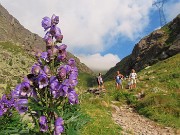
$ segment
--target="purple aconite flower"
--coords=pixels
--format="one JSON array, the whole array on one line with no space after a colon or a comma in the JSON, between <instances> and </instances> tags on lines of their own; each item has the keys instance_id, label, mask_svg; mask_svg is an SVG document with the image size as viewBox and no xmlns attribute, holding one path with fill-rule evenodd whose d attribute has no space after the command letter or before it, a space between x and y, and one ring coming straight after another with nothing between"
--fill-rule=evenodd
<instances>
[{"instance_id":1,"label":"purple aconite flower","mask_svg":"<svg viewBox=\"0 0 180 135\"><path fill-rule=\"evenodd\" d=\"M43 39L44 39L44 40L46 43L46 47L47 49L51 49L54 44L53 38L51 34L48 32L47 32Z\"/></svg>"},{"instance_id":2,"label":"purple aconite flower","mask_svg":"<svg viewBox=\"0 0 180 135\"><path fill-rule=\"evenodd\" d=\"M72 89L73 88L78 84L77 75L75 74L71 74L69 77L69 85Z\"/></svg>"},{"instance_id":3,"label":"purple aconite flower","mask_svg":"<svg viewBox=\"0 0 180 135\"><path fill-rule=\"evenodd\" d=\"M49 77L51 75L51 71L49 67L48 66L44 66L44 73Z\"/></svg>"},{"instance_id":4,"label":"purple aconite flower","mask_svg":"<svg viewBox=\"0 0 180 135\"><path fill-rule=\"evenodd\" d=\"M61 134L64 130L64 125L63 127L64 122L62 118L60 117L58 117L55 122L55 124L54 135L61 135Z\"/></svg>"},{"instance_id":5,"label":"purple aconite flower","mask_svg":"<svg viewBox=\"0 0 180 135\"><path fill-rule=\"evenodd\" d=\"M63 35L55 35L56 42L61 43L62 43Z\"/></svg>"},{"instance_id":6,"label":"purple aconite flower","mask_svg":"<svg viewBox=\"0 0 180 135\"><path fill-rule=\"evenodd\" d=\"M48 47L52 47L54 43L53 44L53 40L52 37L48 37L46 40L46 46Z\"/></svg>"},{"instance_id":7,"label":"purple aconite flower","mask_svg":"<svg viewBox=\"0 0 180 135\"><path fill-rule=\"evenodd\" d=\"M10 107L12 106L11 103L11 101L10 103L6 96L5 94L4 94L1 99L0 102L0 112L2 115L7 112Z\"/></svg>"},{"instance_id":8,"label":"purple aconite flower","mask_svg":"<svg viewBox=\"0 0 180 135\"><path fill-rule=\"evenodd\" d=\"M44 28L45 31L51 27L51 19L48 17L44 17L41 23L43 28Z\"/></svg>"},{"instance_id":9,"label":"purple aconite flower","mask_svg":"<svg viewBox=\"0 0 180 135\"><path fill-rule=\"evenodd\" d=\"M40 73L41 69L40 64L35 63L32 67L31 69L31 73L35 75L38 75Z\"/></svg>"},{"instance_id":10,"label":"purple aconite flower","mask_svg":"<svg viewBox=\"0 0 180 135\"><path fill-rule=\"evenodd\" d=\"M61 89L60 90L60 96L65 97L67 96L68 92L68 85L62 85Z\"/></svg>"},{"instance_id":11,"label":"purple aconite flower","mask_svg":"<svg viewBox=\"0 0 180 135\"><path fill-rule=\"evenodd\" d=\"M18 111L19 113L23 113L27 111L28 109L28 105L27 107L28 101L27 99L18 99L15 103L15 107Z\"/></svg>"},{"instance_id":12,"label":"purple aconite flower","mask_svg":"<svg viewBox=\"0 0 180 135\"><path fill-rule=\"evenodd\" d=\"M61 52L66 50L67 46L68 45L63 44L59 46L58 45L58 50Z\"/></svg>"},{"instance_id":13,"label":"purple aconite flower","mask_svg":"<svg viewBox=\"0 0 180 135\"><path fill-rule=\"evenodd\" d=\"M62 66L58 68L58 77L62 79L65 79L67 74L66 73L66 68L63 66Z\"/></svg>"},{"instance_id":14,"label":"purple aconite flower","mask_svg":"<svg viewBox=\"0 0 180 135\"><path fill-rule=\"evenodd\" d=\"M20 88L20 94L21 96L25 96L29 94L32 90L29 83L27 82L23 82L19 85L21 85Z\"/></svg>"},{"instance_id":15,"label":"purple aconite flower","mask_svg":"<svg viewBox=\"0 0 180 135\"><path fill-rule=\"evenodd\" d=\"M48 130L47 118L45 116L41 116L39 119L39 121L40 131L45 132Z\"/></svg>"},{"instance_id":16,"label":"purple aconite flower","mask_svg":"<svg viewBox=\"0 0 180 135\"><path fill-rule=\"evenodd\" d=\"M68 99L70 104L78 104L79 100L78 102L78 96L74 90L70 89L69 88Z\"/></svg>"},{"instance_id":17,"label":"purple aconite flower","mask_svg":"<svg viewBox=\"0 0 180 135\"><path fill-rule=\"evenodd\" d=\"M41 55L41 57L44 61L49 62L50 61L48 56L48 52L42 52Z\"/></svg>"},{"instance_id":18,"label":"purple aconite flower","mask_svg":"<svg viewBox=\"0 0 180 135\"><path fill-rule=\"evenodd\" d=\"M48 79L46 74L40 74L38 77L38 82L40 90L41 89L47 86L48 84Z\"/></svg>"},{"instance_id":19,"label":"purple aconite flower","mask_svg":"<svg viewBox=\"0 0 180 135\"><path fill-rule=\"evenodd\" d=\"M56 16L54 13L51 18L51 25L57 25L59 22L59 16Z\"/></svg>"},{"instance_id":20,"label":"purple aconite flower","mask_svg":"<svg viewBox=\"0 0 180 135\"><path fill-rule=\"evenodd\" d=\"M72 66L73 68L76 64L76 63L74 59L72 58L71 57L68 61L68 65Z\"/></svg>"},{"instance_id":21,"label":"purple aconite flower","mask_svg":"<svg viewBox=\"0 0 180 135\"><path fill-rule=\"evenodd\" d=\"M53 59L53 54L52 49L48 49L47 51L47 55L49 59Z\"/></svg>"},{"instance_id":22,"label":"purple aconite flower","mask_svg":"<svg viewBox=\"0 0 180 135\"><path fill-rule=\"evenodd\" d=\"M19 98L20 94L21 84L18 84L12 92L12 97L15 99Z\"/></svg>"},{"instance_id":23,"label":"purple aconite flower","mask_svg":"<svg viewBox=\"0 0 180 135\"><path fill-rule=\"evenodd\" d=\"M63 65L59 67L57 71L58 71L58 75L60 77L58 78L65 79L70 72L71 71L71 67L68 65Z\"/></svg>"},{"instance_id":24,"label":"purple aconite flower","mask_svg":"<svg viewBox=\"0 0 180 135\"><path fill-rule=\"evenodd\" d=\"M60 36L61 36L61 32L60 28L56 26L52 26L49 32L50 32L51 35L56 38Z\"/></svg>"},{"instance_id":25,"label":"purple aconite flower","mask_svg":"<svg viewBox=\"0 0 180 135\"><path fill-rule=\"evenodd\" d=\"M50 89L54 98L56 98L60 96L60 95L59 91L61 86L57 78L53 76L53 77L50 78Z\"/></svg>"},{"instance_id":26,"label":"purple aconite flower","mask_svg":"<svg viewBox=\"0 0 180 135\"><path fill-rule=\"evenodd\" d=\"M63 44L57 47L57 48L59 51L58 56L57 60L58 58L58 61L60 61L64 60L67 56L67 52L66 51L67 45Z\"/></svg>"}]
</instances>

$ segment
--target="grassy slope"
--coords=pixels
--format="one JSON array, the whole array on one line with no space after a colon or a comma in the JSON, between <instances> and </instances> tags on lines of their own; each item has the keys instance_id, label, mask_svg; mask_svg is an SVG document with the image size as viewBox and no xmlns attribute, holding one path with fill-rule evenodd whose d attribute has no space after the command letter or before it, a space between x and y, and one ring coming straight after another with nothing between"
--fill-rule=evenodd
<instances>
[{"instance_id":1,"label":"grassy slope","mask_svg":"<svg viewBox=\"0 0 180 135\"><path fill-rule=\"evenodd\" d=\"M31 67L34 61L32 57L24 52L24 51L21 47L9 42L0 42L0 79L0 94L4 93L6 89L10 90L10 88L16 86L18 82L20 82L22 78L23 80L24 75L25 75L30 71L30 67Z\"/></svg>"},{"instance_id":2,"label":"grassy slope","mask_svg":"<svg viewBox=\"0 0 180 135\"><path fill-rule=\"evenodd\" d=\"M139 77L137 85L138 87L134 90L130 91L126 89L119 91L115 90L114 85L114 81L110 81L106 82L107 90L108 88L110 100L115 100L119 101L123 103L127 103L135 107L138 112L143 115L166 126L171 126L176 128L180 128L180 69L180 54L176 55L163 61L159 62L156 64L148 68L143 70L138 73L138 77ZM135 95L143 91L144 91L145 95L145 97L139 100L138 101L134 95ZM124 86L128 83L124 82Z\"/></svg>"},{"instance_id":3,"label":"grassy slope","mask_svg":"<svg viewBox=\"0 0 180 135\"><path fill-rule=\"evenodd\" d=\"M147 96L144 99L137 102L136 107L139 113L143 114L148 117L165 125L171 126L175 127L180 128L180 69L180 54L178 54L166 60L165 60L158 63L146 70L146 69L142 70L139 74L140 78L140 90L144 90Z\"/></svg>"},{"instance_id":4,"label":"grassy slope","mask_svg":"<svg viewBox=\"0 0 180 135\"><path fill-rule=\"evenodd\" d=\"M96 83L95 82L95 77L88 75L89 74L80 73L79 78L78 91L80 95L80 105L83 111L89 115L91 119L90 120L84 127L81 131L80 131L82 135L116 135L120 133L121 129L119 126L114 123L111 117L111 110L108 103L109 100L106 100L105 96L107 95L103 94L99 96L95 96L91 94L85 92L88 88L89 87L97 87ZM107 98L109 99L109 97Z\"/></svg>"}]
</instances>

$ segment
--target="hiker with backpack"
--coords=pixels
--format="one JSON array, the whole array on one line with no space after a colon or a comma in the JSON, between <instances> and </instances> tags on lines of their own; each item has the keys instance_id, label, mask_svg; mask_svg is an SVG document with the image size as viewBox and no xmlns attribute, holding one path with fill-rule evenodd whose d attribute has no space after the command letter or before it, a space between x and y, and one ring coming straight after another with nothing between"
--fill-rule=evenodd
<instances>
[{"instance_id":1,"label":"hiker with backpack","mask_svg":"<svg viewBox=\"0 0 180 135\"><path fill-rule=\"evenodd\" d=\"M102 74L100 72L99 75L97 78L98 88L101 89L99 88L104 88L103 79L102 78Z\"/></svg>"}]
</instances>

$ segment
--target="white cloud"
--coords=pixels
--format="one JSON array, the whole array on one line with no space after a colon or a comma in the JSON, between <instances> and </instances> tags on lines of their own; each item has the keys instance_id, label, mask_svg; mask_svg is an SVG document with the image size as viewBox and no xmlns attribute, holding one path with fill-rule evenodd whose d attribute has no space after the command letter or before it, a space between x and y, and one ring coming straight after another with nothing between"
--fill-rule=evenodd
<instances>
[{"instance_id":1,"label":"white cloud","mask_svg":"<svg viewBox=\"0 0 180 135\"><path fill-rule=\"evenodd\" d=\"M117 55L111 54L110 53L103 56L101 54L97 53L95 54L86 56L84 55L78 56L81 60L81 62L85 63L88 67L95 71L101 70L105 70L104 71L109 69L114 66L120 61L119 57Z\"/></svg>"},{"instance_id":2,"label":"white cloud","mask_svg":"<svg viewBox=\"0 0 180 135\"><path fill-rule=\"evenodd\" d=\"M139 34L148 24L149 20L148 16L153 0L105 0L50 0L52 1L46 0L18 0L14 1L10 0L1 0L1 4L7 8L9 12L17 18L25 27L38 34L43 35L43 30L40 25L41 19L45 16L50 16L54 13L60 16L60 26L62 30L64 37L63 42L69 45L70 51L74 53L83 53L85 49L89 53L94 53L101 52L106 49L110 47L113 43L116 36L121 35L127 37L132 40L139 36Z\"/></svg>"}]
</instances>

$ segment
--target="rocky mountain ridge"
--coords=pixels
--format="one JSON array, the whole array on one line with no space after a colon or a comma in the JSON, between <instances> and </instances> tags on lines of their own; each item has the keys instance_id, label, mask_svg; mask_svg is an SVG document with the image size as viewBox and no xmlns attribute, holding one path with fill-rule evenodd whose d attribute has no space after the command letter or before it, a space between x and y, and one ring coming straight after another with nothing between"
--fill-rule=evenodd
<instances>
[{"instance_id":1,"label":"rocky mountain ridge","mask_svg":"<svg viewBox=\"0 0 180 135\"><path fill-rule=\"evenodd\" d=\"M18 46L20 45L21 46L29 53L34 54L34 53L37 49L40 50L45 50L45 43L42 38L38 35L29 31L29 30L23 27L18 20L11 15L9 13L4 7L0 4L0 41L3 42L9 41ZM68 52L68 58L71 57L72 57L76 60L78 69L82 72L88 73L91 74L94 72L85 65L86 64L81 63L79 59L72 54Z\"/></svg>"},{"instance_id":2,"label":"rocky mountain ridge","mask_svg":"<svg viewBox=\"0 0 180 135\"><path fill-rule=\"evenodd\" d=\"M106 79L112 79L114 75L115 75L117 70L120 70L124 75L128 75L133 67L136 71L139 71L143 69L148 66L150 66L160 61L168 58L179 53L180 51L180 13L177 17L167 24L160 29L153 31L152 33L145 37L140 40L135 46L131 54L123 59L107 72L105 76Z\"/></svg>"}]
</instances>

